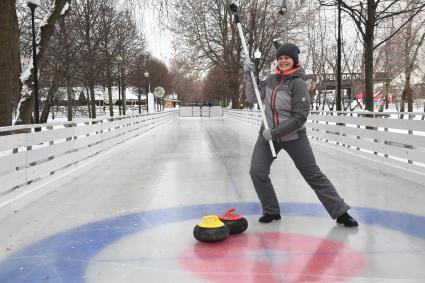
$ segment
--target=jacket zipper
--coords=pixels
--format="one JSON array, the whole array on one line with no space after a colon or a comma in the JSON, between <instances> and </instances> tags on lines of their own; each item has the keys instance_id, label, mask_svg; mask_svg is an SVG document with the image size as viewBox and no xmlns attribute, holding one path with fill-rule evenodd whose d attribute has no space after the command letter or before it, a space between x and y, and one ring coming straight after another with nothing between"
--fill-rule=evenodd
<instances>
[{"instance_id":1,"label":"jacket zipper","mask_svg":"<svg viewBox=\"0 0 425 283\"><path fill-rule=\"evenodd\" d=\"M272 94L272 105L271 105L273 116L274 127L276 127L278 123L278 115L276 109L275 103L276 101L277 91L279 87L283 84L284 80L283 76L282 79L280 83L276 87L273 91Z\"/></svg>"}]
</instances>

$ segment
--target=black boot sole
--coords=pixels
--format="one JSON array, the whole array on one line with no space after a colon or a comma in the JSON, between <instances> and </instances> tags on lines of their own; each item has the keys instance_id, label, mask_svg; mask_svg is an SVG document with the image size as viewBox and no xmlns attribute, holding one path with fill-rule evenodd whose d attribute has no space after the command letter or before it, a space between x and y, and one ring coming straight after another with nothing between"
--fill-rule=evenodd
<instances>
[{"instance_id":1,"label":"black boot sole","mask_svg":"<svg viewBox=\"0 0 425 283\"><path fill-rule=\"evenodd\" d=\"M345 227L351 228L356 227L360 226L359 225L356 221L356 223L346 223L337 221L337 223L344 226Z\"/></svg>"},{"instance_id":2,"label":"black boot sole","mask_svg":"<svg viewBox=\"0 0 425 283\"><path fill-rule=\"evenodd\" d=\"M281 218L281 216L279 215L270 215L265 218L264 218L265 216L260 217L258 221L261 223L269 223L273 221L274 220L280 220Z\"/></svg>"}]
</instances>

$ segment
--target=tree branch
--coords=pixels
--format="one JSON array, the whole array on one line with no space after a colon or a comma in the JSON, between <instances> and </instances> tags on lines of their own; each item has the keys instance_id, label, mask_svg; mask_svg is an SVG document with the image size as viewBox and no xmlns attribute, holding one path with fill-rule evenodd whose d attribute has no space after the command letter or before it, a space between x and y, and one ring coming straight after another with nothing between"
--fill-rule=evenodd
<instances>
[{"instance_id":1,"label":"tree branch","mask_svg":"<svg viewBox=\"0 0 425 283\"><path fill-rule=\"evenodd\" d=\"M37 37L37 43L38 51L36 57L37 64L41 66L47 56L49 45L50 40L53 33L55 29L55 24L59 18L64 6L67 1L65 0L55 0L51 13L45 17L45 22L39 27L39 31ZM21 94L21 98L18 105L18 110L17 119L15 124L27 124L31 122L32 104L30 103L33 99L33 92L30 86L33 81L33 77L32 72L33 66L32 64L25 70L21 76L21 80L23 84ZM32 63L32 57L31 60Z\"/></svg>"},{"instance_id":2,"label":"tree branch","mask_svg":"<svg viewBox=\"0 0 425 283\"><path fill-rule=\"evenodd\" d=\"M418 10L412 15L398 28L389 36L385 39L380 42L374 46L374 50L384 43L386 42L392 38L401 30L421 11L424 6L425 8L425 4L423 5L422 5L420 10Z\"/></svg>"}]
</instances>

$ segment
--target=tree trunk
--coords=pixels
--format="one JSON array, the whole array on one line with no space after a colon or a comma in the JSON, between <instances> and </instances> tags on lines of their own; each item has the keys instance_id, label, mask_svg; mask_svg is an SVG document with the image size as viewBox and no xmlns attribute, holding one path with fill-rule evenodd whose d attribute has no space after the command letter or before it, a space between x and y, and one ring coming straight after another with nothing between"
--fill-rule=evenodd
<instances>
[{"instance_id":1,"label":"tree trunk","mask_svg":"<svg viewBox=\"0 0 425 283\"><path fill-rule=\"evenodd\" d=\"M409 88L407 90L407 98L408 108L408 112L413 112L413 91L411 87L409 85Z\"/></svg>"},{"instance_id":2,"label":"tree trunk","mask_svg":"<svg viewBox=\"0 0 425 283\"><path fill-rule=\"evenodd\" d=\"M91 98L90 91L89 87L86 86L86 88L85 86L86 90L87 96L86 94L87 100L88 114L89 118L92 118L91 111Z\"/></svg>"},{"instance_id":3,"label":"tree trunk","mask_svg":"<svg viewBox=\"0 0 425 283\"><path fill-rule=\"evenodd\" d=\"M425 39L425 32L421 37L418 44L417 45L414 53L406 69L406 75L405 88L403 91L403 95L405 95L407 99L408 107L408 112L413 112L413 91L411 87L411 76L413 72L415 67L415 63L418 55L419 50L423 44Z\"/></svg>"},{"instance_id":4,"label":"tree trunk","mask_svg":"<svg viewBox=\"0 0 425 283\"><path fill-rule=\"evenodd\" d=\"M126 115L126 107L127 105L125 92L126 88L125 70L125 67L121 66L121 81L122 79L121 86L121 90L122 94L121 95L123 111L123 115Z\"/></svg>"},{"instance_id":5,"label":"tree trunk","mask_svg":"<svg viewBox=\"0 0 425 283\"><path fill-rule=\"evenodd\" d=\"M15 79L16 79L14 67L16 65L14 53L19 49L19 41L17 37L17 23L15 1L0 1L0 87L0 126L10 126L12 123L12 105L14 85L16 85ZM18 61L19 63L19 56Z\"/></svg>"},{"instance_id":6,"label":"tree trunk","mask_svg":"<svg viewBox=\"0 0 425 283\"><path fill-rule=\"evenodd\" d=\"M106 81L108 92L109 107L110 117L113 117L114 115L113 106L112 89L112 76L110 67L111 65L109 60L106 71L107 83Z\"/></svg>"},{"instance_id":7,"label":"tree trunk","mask_svg":"<svg viewBox=\"0 0 425 283\"><path fill-rule=\"evenodd\" d=\"M45 105L42 112L40 119L40 123L47 123L50 111L54 106L55 99L55 93L57 92L59 84L55 76L52 82L51 86L49 88L47 96L45 101Z\"/></svg>"},{"instance_id":8,"label":"tree trunk","mask_svg":"<svg viewBox=\"0 0 425 283\"><path fill-rule=\"evenodd\" d=\"M411 74L413 71L413 64L410 64L407 69L406 72L406 77L402 94L400 110L402 112L406 111L405 110L405 104L407 100L408 112L412 112L413 110L413 91L411 87Z\"/></svg>"},{"instance_id":9,"label":"tree trunk","mask_svg":"<svg viewBox=\"0 0 425 283\"><path fill-rule=\"evenodd\" d=\"M73 119L73 103L72 92L71 77L69 73L69 68L67 68L66 75L66 80L67 98L67 119L68 121L72 121Z\"/></svg>"},{"instance_id":10,"label":"tree trunk","mask_svg":"<svg viewBox=\"0 0 425 283\"><path fill-rule=\"evenodd\" d=\"M110 82L108 82L108 87L107 85L108 93L109 107L110 117L113 117L114 116L113 105L112 91L112 87Z\"/></svg>"},{"instance_id":11,"label":"tree trunk","mask_svg":"<svg viewBox=\"0 0 425 283\"><path fill-rule=\"evenodd\" d=\"M94 86L95 88L95 83L91 81L89 84L90 98L91 114L91 118L94 119L96 118L96 108L95 93Z\"/></svg>"},{"instance_id":12,"label":"tree trunk","mask_svg":"<svg viewBox=\"0 0 425 283\"><path fill-rule=\"evenodd\" d=\"M364 42L364 58L365 62L364 71L365 76L364 81L365 81L365 85L364 90L365 88L364 99L365 109L369 111L373 112L374 108L373 101L373 39L368 39ZM373 38L373 34L372 37Z\"/></svg>"},{"instance_id":13,"label":"tree trunk","mask_svg":"<svg viewBox=\"0 0 425 283\"><path fill-rule=\"evenodd\" d=\"M230 88L231 94L232 109L239 109L241 101L240 100L240 81L239 74L235 75L236 74L230 74L228 83Z\"/></svg>"},{"instance_id":14,"label":"tree trunk","mask_svg":"<svg viewBox=\"0 0 425 283\"><path fill-rule=\"evenodd\" d=\"M385 79L384 85L382 93L383 101L381 105L380 106L379 112L383 112L384 108L387 109L388 109L389 92L390 84L391 80L387 78L388 79Z\"/></svg>"},{"instance_id":15,"label":"tree trunk","mask_svg":"<svg viewBox=\"0 0 425 283\"><path fill-rule=\"evenodd\" d=\"M65 4L67 0L55 0L54 5L45 25L41 26L39 29L39 41L37 45L38 49L38 52L36 56L37 65L40 67L47 56L50 40L55 28L55 24L59 18ZM22 87L21 96L20 100L18 104L18 116L15 124L27 124L31 122L31 116L32 116L34 96L32 88L33 81L32 68L32 64L30 64L27 70L23 71L22 82L23 86ZM27 76L26 74L32 74ZM32 63L32 57L31 60Z\"/></svg>"},{"instance_id":16,"label":"tree trunk","mask_svg":"<svg viewBox=\"0 0 425 283\"><path fill-rule=\"evenodd\" d=\"M140 88L138 88L138 96L137 94L138 100L138 113L141 114L141 103L142 89Z\"/></svg>"},{"instance_id":17,"label":"tree trunk","mask_svg":"<svg viewBox=\"0 0 425 283\"><path fill-rule=\"evenodd\" d=\"M67 96L67 119L68 121L72 121L73 117L73 113L72 112L73 108L72 91L71 81L70 66L70 48L68 31L66 26L66 22L65 18L66 14L62 15L59 22L62 32L63 36L63 44L65 51L64 57L65 65L64 75L66 80Z\"/></svg>"},{"instance_id":18,"label":"tree trunk","mask_svg":"<svg viewBox=\"0 0 425 283\"><path fill-rule=\"evenodd\" d=\"M374 111L373 90L373 70L374 64L373 60L374 42L374 34L376 14L376 3L369 3L375 1L368 1L367 19L365 24L364 49L364 57L365 63L364 69L365 79L365 90L364 97L365 109L372 112Z\"/></svg>"}]
</instances>

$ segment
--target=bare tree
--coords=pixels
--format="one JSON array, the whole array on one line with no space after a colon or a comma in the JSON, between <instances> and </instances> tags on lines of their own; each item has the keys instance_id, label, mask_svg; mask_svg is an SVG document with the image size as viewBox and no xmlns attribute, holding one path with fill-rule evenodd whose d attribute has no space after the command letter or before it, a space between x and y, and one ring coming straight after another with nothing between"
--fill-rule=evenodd
<instances>
[{"instance_id":1,"label":"bare tree","mask_svg":"<svg viewBox=\"0 0 425 283\"><path fill-rule=\"evenodd\" d=\"M128 80L134 91L136 91L138 99L138 110L139 114L141 113L142 101L142 95L145 94L147 98L148 88L148 79L144 74L147 70L147 56L143 54L139 54L129 67L129 73Z\"/></svg>"},{"instance_id":2,"label":"bare tree","mask_svg":"<svg viewBox=\"0 0 425 283\"><path fill-rule=\"evenodd\" d=\"M166 92L170 92L172 88L171 78L170 73L167 66L161 61L157 59L153 58L153 59L149 60L149 65L148 67L151 87L152 89L158 86L160 86L164 88Z\"/></svg>"},{"instance_id":3,"label":"bare tree","mask_svg":"<svg viewBox=\"0 0 425 283\"><path fill-rule=\"evenodd\" d=\"M212 101L216 102L223 106L226 97L231 97L231 90L228 85L224 84L226 74L220 67L215 67L210 69L204 83L203 92L203 96L204 100Z\"/></svg>"},{"instance_id":4,"label":"bare tree","mask_svg":"<svg viewBox=\"0 0 425 283\"><path fill-rule=\"evenodd\" d=\"M10 126L12 123L12 102L14 97L19 90L19 82L18 77L20 72L19 39L18 23L16 11L15 1L0 1L0 87L0 126Z\"/></svg>"},{"instance_id":5,"label":"bare tree","mask_svg":"<svg viewBox=\"0 0 425 283\"><path fill-rule=\"evenodd\" d=\"M192 103L197 101L201 98L202 90L202 81L198 80L194 75L190 66L187 61L174 59L171 63L171 67L170 76L172 84L172 91L178 95L178 99L184 104Z\"/></svg>"},{"instance_id":6,"label":"bare tree","mask_svg":"<svg viewBox=\"0 0 425 283\"><path fill-rule=\"evenodd\" d=\"M81 79L88 88L90 93L89 97L90 105L90 118L96 118L95 86L98 82L102 68L102 62L100 47L101 49L101 36L103 27L101 23L102 19L102 7L108 4L107 0L76 0L76 6L74 10L77 27L82 33L82 37L78 38L81 49L81 57L82 61L80 77Z\"/></svg>"},{"instance_id":7,"label":"bare tree","mask_svg":"<svg viewBox=\"0 0 425 283\"><path fill-rule=\"evenodd\" d=\"M47 56L51 37L55 29L55 25L65 5L66 0L55 0L51 10L45 17L44 24L39 27L37 46L38 51L35 59L36 59L38 65L42 65ZM31 84L33 80L32 70L34 65L30 64L21 76L22 89L21 93L21 97L17 107L18 109L16 124L25 124L31 122L31 115L33 108L33 103L34 96Z\"/></svg>"},{"instance_id":8,"label":"bare tree","mask_svg":"<svg viewBox=\"0 0 425 283\"><path fill-rule=\"evenodd\" d=\"M73 103L71 78L72 80L71 67L72 64L71 59L72 54L71 45L72 45L70 35L72 28L70 29L67 25L66 17L69 11L65 11L67 12L62 14L59 22L60 28L61 33L60 34L61 41L63 47L59 49L63 49L63 59L59 61L63 61L63 75L64 75L67 92L67 117L68 121L72 121L72 109ZM50 108L45 107L48 109ZM48 115L48 110L47 113ZM47 123L47 118L46 121Z\"/></svg>"},{"instance_id":9,"label":"bare tree","mask_svg":"<svg viewBox=\"0 0 425 283\"><path fill-rule=\"evenodd\" d=\"M68 119L72 119L72 99L73 88L78 80L83 82L91 94L86 98L90 103L90 116L95 117L95 111L94 86L100 83L101 76L110 90L113 79L114 60L118 52L117 43L120 43L121 51L126 57L124 64L130 63L133 58L144 49L143 36L138 32L134 15L117 6L117 2L110 0L72 0L72 12L63 13L60 22L61 12L65 12L64 7L70 7L65 3L71 0L52 0L42 1L40 7L36 9L36 17L42 24L39 28L37 39L38 49L36 60L40 70L40 94L46 94L42 102L44 107L42 115L42 122L47 121L53 101L57 101L57 95L60 88L65 84L68 90ZM30 42L31 34L29 26L29 10L22 1L15 7L15 1L2 1L0 5L1 25L0 38L0 78L2 87L0 91L0 126L12 124L12 108L17 108L17 124L30 123L34 105L32 89L32 64ZM24 61L24 65L29 62L28 66L21 75L21 58L30 58ZM53 30L57 29L56 23L58 23L60 34L56 34L52 41ZM49 55L47 51L51 43L54 50ZM122 75L124 83L126 74L124 67ZM141 3L138 7L146 8L147 6ZM121 20L117 20L117 15L121 15ZM122 32L117 35L117 28ZM19 26L23 32L19 34ZM107 15L102 17L102 11ZM135 3L139 1L128 1Z\"/></svg>"},{"instance_id":10,"label":"bare tree","mask_svg":"<svg viewBox=\"0 0 425 283\"><path fill-rule=\"evenodd\" d=\"M101 37L101 51L103 54L104 65L103 80L108 92L108 100L110 117L114 116L113 105L112 89L113 81L113 72L115 60L114 56L117 56L118 50L118 41L116 37L117 31L117 26L118 14L116 10L113 6L106 6L102 8L102 12L101 23L103 27Z\"/></svg>"},{"instance_id":11,"label":"bare tree","mask_svg":"<svg viewBox=\"0 0 425 283\"><path fill-rule=\"evenodd\" d=\"M407 101L408 108L408 112L413 112L413 91L411 83L412 79L412 75L415 69L418 55L420 48L423 46L425 38L424 25L425 27L425 20L423 20L415 27L412 22L409 22L406 27L405 32L402 34L405 35L405 52L404 56L405 60L405 66L404 70L405 80L402 94L400 104L400 111L404 113L405 107L405 102Z\"/></svg>"},{"instance_id":12,"label":"bare tree","mask_svg":"<svg viewBox=\"0 0 425 283\"><path fill-rule=\"evenodd\" d=\"M373 78L374 50L394 36L421 11L425 8L425 2L418 0L413 0L404 2L396 0L388 1L375 0L351 1L336 0L326 1L319 0L320 4L326 6L336 6L340 3L342 10L351 17L360 33L363 42L364 62L365 90L365 109L369 111L374 111L373 100ZM390 18L397 16L408 13L410 16L405 19L393 33L377 42L375 42L377 28L381 23Z\"/></svg>"},{"instance_id":13,"label":"bare tree","mask_svg":"<svg viewBox=\"0 0 425 283\"><path fill-rule=\"evenodd\" d=\"M123 101L123 114L126 115L126 103L125 90L128 84L126 79L128 74L126 66L131 65L133 61L137 60L139 55L141 55L144 51L144 47L145 45L143 36L138 30L132 14L128 9L119 13L117 21L117 25L115 29L116 33L117 47L117 52L121 59L119 69L121 81L121 89Z\"/></svg>"},{"instance_id":14,"label":"bare tree","mask_svg":"<svg viewBox=\"0 0 425 283\"><path fill-rule=\"evenodd\" d=\"M228 8L231 1L213 0L214 1L199 0L193 1L185 0L176 2L173 6L174 15L173 22L177 23L171 30L178 35L176 42L178 56L189 62L192 62L194 72L205 76L209 68L221 68L226 74L224 83L232 89L231 96L232 106L238 108L243 101L241 94L242 87L241 61L247 59L253 61L254 52L258 49L263 54L259 62L259 69L262 76L268 75L270 68L270 63L275 60L275 49L272 40L282 36L281 17L278 12L280 8L280 1L262 0L236 1L240 10L241 23L246 37L250 58L242 58L240 40L238 33ZM296 41L300 42L297 32L304 23L303 13L305 5L304 1L293 1L293 5L289 6L291 18L289 22L290 37Z\"/></svg>"},{"instance_id":15,"label":"bare tree","mask_svg":"<svg viewBox=\"0 0 425 283\"><path fill-rule=\"evenodd\" d=\"M308 7L312 16L308 18L308 22L306 34L307 34L307 41L305 44L307 47L307 53L306 60L303 67L311 69L313 77L310 86L310 94L313 98L316 94L316 110L318 110L321 103L322 83L325 74L326 66L325 53L328 48L324 45L329 41L326 38L328 30L328 22L322 11L320 11L314 2L310 2L309 7ZM318 14L313 12L319 10Z\"/></svg>"},{"instance_id":16,"label":"bare tree","mask_svg":"<svg viewBox=\"0 0 425 283\"><path fill-rule=\"evenodd\" d=\"M376 70L382 70L385 75L382 93L383 102L378 110L381 112L389 107L389 96L392 82L396 78L403 72L403 66L405 65L404 52L403 53L404 46L403 42L404 40L401 32L386 42L380 47L377 50L376 60L374 65ZM395 27L394 22L394 17L387 22L388 26L384 28L383 32L385 37L394 32Z\"/></svg>"}]
</instances>

